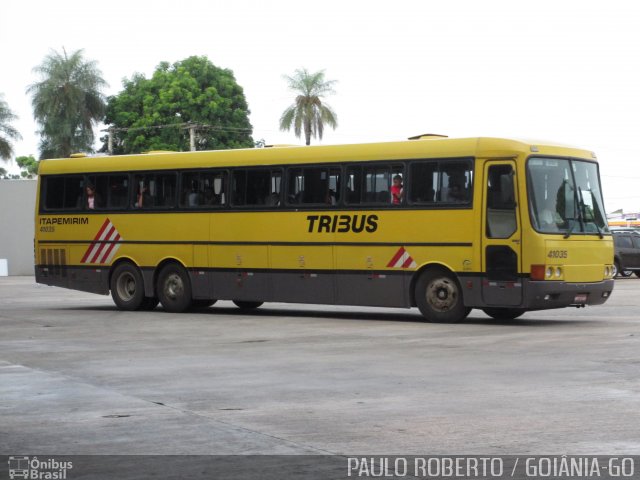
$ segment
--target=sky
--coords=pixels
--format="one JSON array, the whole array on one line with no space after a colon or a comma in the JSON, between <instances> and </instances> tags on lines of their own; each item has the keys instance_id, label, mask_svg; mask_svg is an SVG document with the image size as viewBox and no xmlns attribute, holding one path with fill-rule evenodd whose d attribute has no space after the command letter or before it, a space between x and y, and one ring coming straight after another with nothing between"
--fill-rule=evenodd
<instances>
[{"instance_id":1,"label":"sky","mask_svg":"<svg viewBox=\"0 0 640 480\"><path fill-rule=\"evenodd\" d=\"M206 55L216 66L232 69L248 100L254 140L265 139L267 144L301 143L292 133L278 131L279 116L293 99L282 76L303 67L313 71L324 69L328 79L337 79L336 94L325 100L338 114L339 127L334 131L326 130L322 144L392 141L423 133L436 133L456 137L490 136L550 140L595 151L600 162L606 209L640 212L640 164L636 154L640 123L640 3L628 1L556 0L515 1L487 0L390 1L328 0L321 2L239 0L223 1L174 0L149 2L113 0L105 3L70 0L48 1L6 1L0 10L0 43L4 59L0 76L0 93L20 119L14 123L24 138L14 144L15 155L37 154L38 138L26 87L38 79L31 71L51 49L83 50L87 58L96 60L109 86L104 93L111 96L121 90L122 80L137 72L149 75L161 61L175 62L192 55Z\"/></svg>"}]
</instances>

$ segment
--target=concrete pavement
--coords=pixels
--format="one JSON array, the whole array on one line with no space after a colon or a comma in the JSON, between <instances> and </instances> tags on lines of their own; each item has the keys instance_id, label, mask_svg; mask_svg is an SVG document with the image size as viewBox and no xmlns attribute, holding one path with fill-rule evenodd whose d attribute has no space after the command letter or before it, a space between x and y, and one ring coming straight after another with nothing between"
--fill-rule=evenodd
<instances>
[{"instance_id":1,"label":"concrete pavement","mask_svg":"<svg viewBox=\"0 0 640 480\"><path fill-rule=\"evenodd\" d=\"M0 278L0 454L40 452L51 454L281 454L368 453L409 455L481 453L486 454L628 454L640 451L640 278L618 280L612 298L605 306L529 313L514 322L497 322L475 310L463 325L424 324L416 310L269 304L248 315L224 301L205 311L176 315L163 312L118 312L108 298L34 284L31 277Z\"/></svg>"}]
</instances>

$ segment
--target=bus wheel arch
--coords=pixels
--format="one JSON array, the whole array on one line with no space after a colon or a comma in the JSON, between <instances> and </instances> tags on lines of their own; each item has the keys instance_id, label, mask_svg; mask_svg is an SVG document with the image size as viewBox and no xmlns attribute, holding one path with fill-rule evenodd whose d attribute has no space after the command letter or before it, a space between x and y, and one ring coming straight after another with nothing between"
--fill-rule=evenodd
<instances>
[{"instance_id":1,"label":"bus wheel arch","mask_svg":"<svg viewBox=\"0 0 640 480\"><path fill-rule=\"evenodd\" d=\"M180 313L188 310L191 306L193 301L191 281L187 270L183 263L174 258L168 258L159 263L154 272L154 282L156 295L165 310L172 313Z\"/></svg>"},{"instance_id":2,"label":"bus wheel arch","mask_svg":"<svg viewBox=\"0 0 640 480\"><path fill-rule=\"evenodd\" d=\"M418 308L427 321L438 323L454 323L462 321L469 313L471 309L464 305L463 290L457 275L452 270L441 264L430 264L418 269L412 279L411 286L412 300Z\"/></svg>"},{"instance_id":3,"label":"bus wheel arch","mask_svg":"<svg viewBox=\"0 0 640 480\"><path fill-rule=\"evenodd\" d=\"M141 309L145 305L144 278L138 265L129 258L123 257L114 262L110 268L109 273L109 287L113 301L119 309L130 311Z\"/></svg>"},{"instance_id":4,"label":"bus wheel arch","mask_svg":"<svg viewBox=\"0 0 640 480\"><path fill-rule=\"evenodd\" d=\"M434 262L422 265L418 269L414 271L410 281L409 289L410 301L410 307L417 307L415 292L416 292L416 284L421 275L425 272L431 270L440 270L449 273L457 278L457 276L449 267L444 264L437 262Z\"/></svg>"}]
</instances>

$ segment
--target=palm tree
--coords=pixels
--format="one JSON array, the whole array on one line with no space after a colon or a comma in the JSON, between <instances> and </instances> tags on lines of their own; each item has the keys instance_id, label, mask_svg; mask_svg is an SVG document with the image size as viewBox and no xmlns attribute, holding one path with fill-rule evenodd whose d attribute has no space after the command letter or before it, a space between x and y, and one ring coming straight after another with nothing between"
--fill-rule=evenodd
<instances>
[{"instance_id":1,"label":"palm tree","mask_svg":"<svg viewBox=\"0 0 640 480\"><path fill-rule=\"evenodd\" d=\"M304 129L306 145L310 145L311 136L322 140L325 124L335 129L337 125L337 115L322 99L326 95L335 93L333 87L335 80L325 80L324 70L313 73L308 72L307 69L297 69L293 76L284 76L290 89L298 93L293 104L284 111L280 119L280 130L285 131L290 130L293 125L295 135L299 138Z\"/></svg>"},{"instance_id":2,"label":"palm tree","mask_svg":"<svg viewBox=\"0 0 640 480\"><path fill-rule=\"evenodd\" d=\"M13 154L13 147L11 141L21 139L21 135L10 123L18 118L10 109L8 105L4 100L2 94L0 94L0 159L9 160Z\"/></svg>"},{"instance_id":3,"label":"palm tree","mask_svg":"<svg viewBox=\"0 0 640 480\"><path fill-rule=\"evenodd\" d=\"M101 89L107 86L95 61L84 59L83 50L78 50L68 55L64 47L62 53L53 50L46 56L41 64L34 68L34 72L40 76L41 80L29 86L26 91L32 95L34 117L40 126L40 158L65 157L74 152L83 151L91 151L94 139L93 127L95 123L103 119L105 111L105 98Z\"/></svg>"}]
</instances>

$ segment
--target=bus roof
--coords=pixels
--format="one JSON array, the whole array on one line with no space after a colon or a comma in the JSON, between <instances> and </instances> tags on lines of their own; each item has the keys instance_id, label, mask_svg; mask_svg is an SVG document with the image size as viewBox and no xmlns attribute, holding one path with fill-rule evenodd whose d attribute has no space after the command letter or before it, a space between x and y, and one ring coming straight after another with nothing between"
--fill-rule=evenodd
<instances>
[{"instance_id":1,"label":"bus roof","mask_svg":"<svg viewBox=\"0 0 640 480\"><path fill-rule=\"evenodd\" d=\"M545 142L536 142L501 138L477 137L475 138L435 138L375 143L319 146L279 147L187 152L156 152L145 154L54 159L40 162L38 174L42 175L80 172L85 173L116 171L157 170L181 168L202 168L324 163L376 160L399 160L424 158L468 157L491 158L507 158L522 154L528 155L533 154L567 156L595 159L595 155L591 151Z\"/></svg>"}]
</instances>

